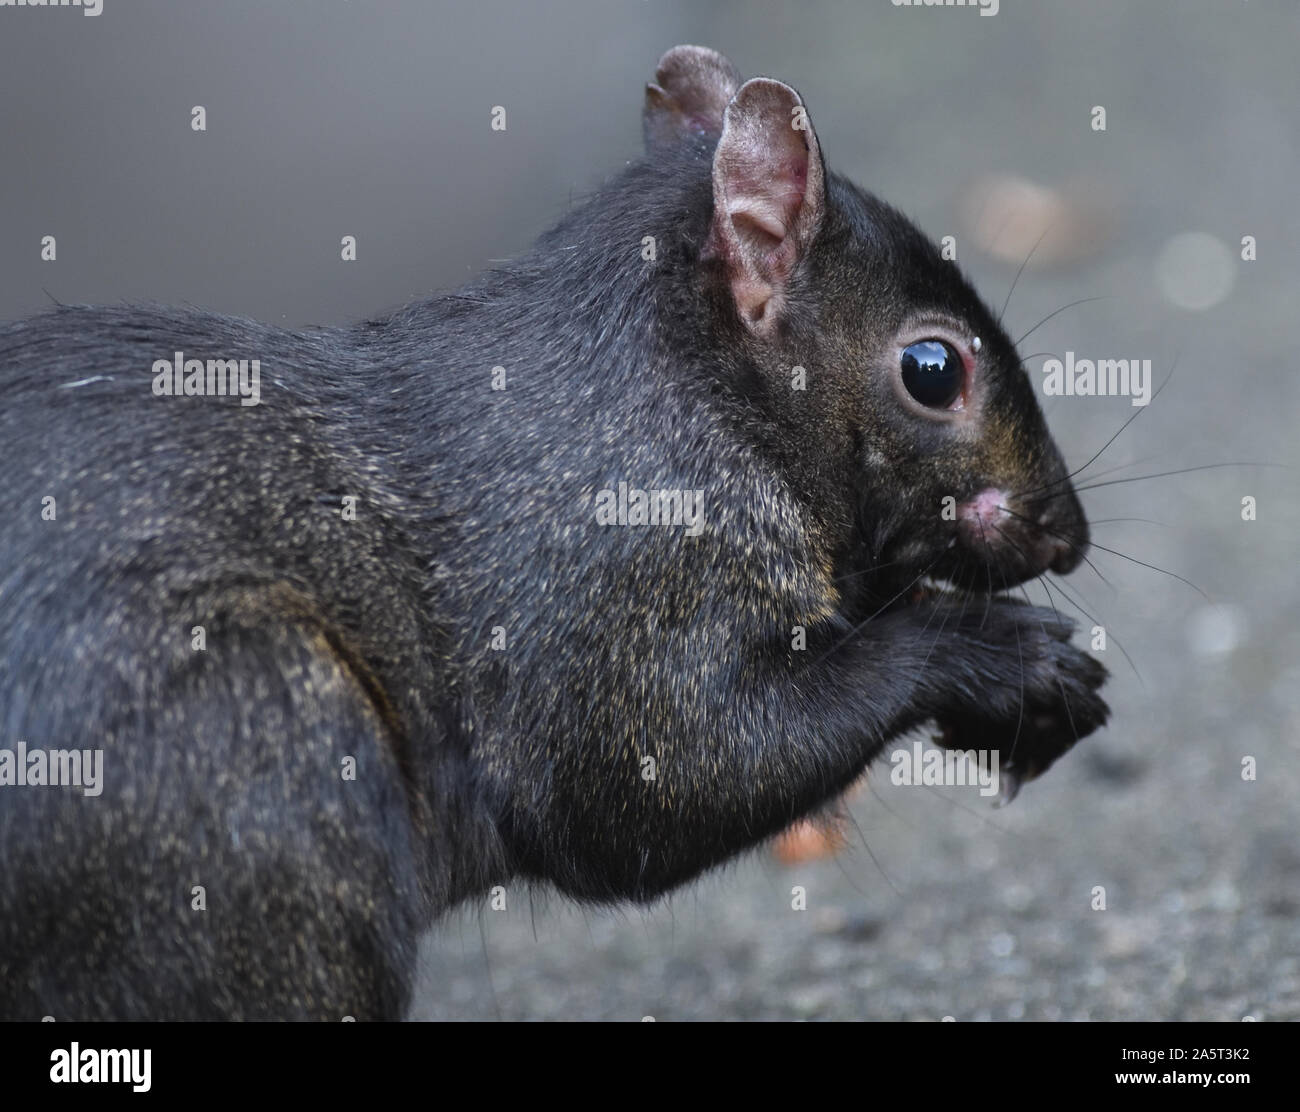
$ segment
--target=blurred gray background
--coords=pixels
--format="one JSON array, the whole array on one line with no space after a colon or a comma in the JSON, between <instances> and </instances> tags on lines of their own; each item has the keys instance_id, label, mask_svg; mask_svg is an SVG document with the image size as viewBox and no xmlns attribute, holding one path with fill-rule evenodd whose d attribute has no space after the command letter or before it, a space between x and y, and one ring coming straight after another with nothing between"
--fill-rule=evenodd
<instances>
[{"instance_id":1,"label":"blurred gray background","mask_svg":"<svg viewBox=\"0 0 1300 1112\"><path fill-rule=\"evenodd\" d=\"M1297 585L1297 364L1300 9L1293 0L1002 0L999 11L896 8L887 0L786 4L626 0L444 3L425 0L191 3L107 0L97 19L73 9L0 9L0 319L63 302L180 301L294 326L346 322L456 284L525 246L572 202L639 152L641 90L664 48L699 42L726 52L745 74L776 75L802 91L829 164L902 208L933 236L956 235L960 261L996 310L1041 228L1050 230L1016 287L1005 318L1014 337L1074 300L1024 342L1023 353L1152 359L1159 380L1179 358L1171 385L1082 477L1122 478L1217 463L1260 462L1103 487L1085 495L1097 543L1191 580L1200 589L1102 550L1067 582L1074 599L1108 629L1114 720L1001 811L970 790L891 786L884 765L853 799L849 847L837 856L787 866L763 851L649 909L582 910L554 896L512 889L504 912L467 907L429 935L415 1018L1225 1019L1300 1019L1300 589ZM1057 398L1046 406L1067 458L1082 465L1134 411L1126 399ZM358 263L339 263L341 235L358 236ZM40 237L57 235L58 262L40 261ZM190 131L192 105L207 107L208 132ZM492 105L508 108L507 132L488 128ZM1106 132L1089 127L1092 106L1107 108ZM1240 260L1245 235L1256 237L1258 260ZM808 910L791 910L793 886L807 889ZM1257 498L1257 521L1240 517L1245 495ZM1257 760L1257 780L1242 780L1244 756ZM1092 910L1094 886L1105 887L1107 910Z\"/></svg>"}]
</instances>

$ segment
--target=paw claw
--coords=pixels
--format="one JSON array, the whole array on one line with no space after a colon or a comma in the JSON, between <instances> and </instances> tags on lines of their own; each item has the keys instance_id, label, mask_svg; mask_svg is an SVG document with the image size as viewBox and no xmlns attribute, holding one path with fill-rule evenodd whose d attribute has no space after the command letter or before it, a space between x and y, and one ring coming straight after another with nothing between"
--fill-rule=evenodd
<instances>
[{"instance_id":1,"label":"paw claw","mask_svg":"<svg viewBox=\"0 0 1300 1112\"><path fill-rule=\"evenodd\" d=\"M1018 795L1023 782L1020 772L1015 767L1006 767L1000 770L999 779L999 791L993 806L999 809L1010 804Z\"/></svg>"}]
</instances>

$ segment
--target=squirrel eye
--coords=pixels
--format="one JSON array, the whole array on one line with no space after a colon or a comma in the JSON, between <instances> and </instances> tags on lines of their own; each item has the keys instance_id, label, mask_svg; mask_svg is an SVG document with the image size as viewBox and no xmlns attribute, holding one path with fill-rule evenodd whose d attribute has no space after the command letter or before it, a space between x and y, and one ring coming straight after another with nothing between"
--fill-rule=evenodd
<instances>
[{"instance_id":1,"label":"squirrel eye","mask_svg":"<svg viewBox=\"0 0 1300 1112\"><path fill-rule=\"evenodd\" d=\"M952 404L961 392L964 380L964 367L960 356L945 342L937 340L925 340L910 345L903 350L900 362L903 385L914 399L928 408L946 408Z\"/></svg>"}]
</instances>

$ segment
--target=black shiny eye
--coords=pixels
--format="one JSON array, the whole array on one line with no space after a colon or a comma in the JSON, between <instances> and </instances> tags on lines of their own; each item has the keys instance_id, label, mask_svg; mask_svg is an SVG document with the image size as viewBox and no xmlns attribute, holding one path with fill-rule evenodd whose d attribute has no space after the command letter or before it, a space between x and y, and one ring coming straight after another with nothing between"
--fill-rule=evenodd
<instances>
[{"instance_id":1,"label":"black shiny eye","mask_svg":"<svg viewBox=\"0 0 1300 1112\"><path fill-rule=\"evenodd\" d=\"M964 367L960 356L947 344L938 340L926 340L909 345L902 353L900 364L903 384L914 399L928 408L948 408L961 392L964 380Z\"/></svg>"}]
</instances>

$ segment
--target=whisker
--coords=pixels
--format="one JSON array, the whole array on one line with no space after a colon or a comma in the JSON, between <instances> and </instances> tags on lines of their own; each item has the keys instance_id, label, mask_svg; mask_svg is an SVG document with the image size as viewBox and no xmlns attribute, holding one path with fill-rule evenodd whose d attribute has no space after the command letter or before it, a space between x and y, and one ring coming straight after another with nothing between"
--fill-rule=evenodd
<instances>
[{"instance_id":1,"label":"whisker","mask_svg":"<svg viewBox=\"0 0 1300 1112\"><path fill-rule=\"evenodd\" d=\"M1124 483L1227 467L1268 467L1286 469L1291 469L1288 465L1277 463L1257 461L1235 461L1209 464L1114 480L1077 487L1076 491L1080 493L1102 487Z\"/></svg>"},{"instance_id":2,"label":"whisker","mask_svg":"<svg viewBox=\"0 0 1300 1112\"><path fill-rule=\"evenodd\" d=\"M906 585L866 619L852 627L846 635L809 666L815 666L819 664L841 648L872 620L877 617L896 601L902 597L934 567L942 557L942 552Z\"/></svg>"},{"instance_id":3,"label":"whisker","mask_svg":"<svg viewBox=\"0 0 1300 1112\"><path fill-rule=\"evenodd\" d=\"M1091 614L1067 592L1066 586L1059 575L1055 580L1056 589L1062 593L1062 597L1068 601L1089 621L1104 628L1106 624ZM1125 647L1113 633L1107 629L1107 635L1120 650L1144 689L1146 688L1145 680ZM1040 580L1044 577L1040 575Z\"/></svg>"},{"instance_id":4,"label":"whisker","mask_svg":"<svg viewBox=\"0 0 1300 1112\"><path fill-rule=\"evenodd\" d=\"M1092 541L1091 546L1105 552L1146 568L1157 571L1173 578L1187 585L1196 591L1207 603L1212 601L1206 592L1193 582L1178 574L1163 568L1145 562L1113 549L1111 549Z\"/></svg>"},{"instance_id":5,"label":"whisker","mask_svg":"<svg viewBox=\"0 0 1300 1112\"><path fill-rule=\"evenodd\" d=\"M1106 475L1110 475L1128 468L1137 466L1143 463L1159 458L1160 453L1155 454L1122 464L1118 464L1096 473L1088 479L1089 482Z\"/></svg>"},{"instance_id":6,"label":"whisker","mask_svg":"<svg viewBox=\"0 0 1300 1112\"><path fill-rule=\"evenodd\" d=\"M1024 667L1023 652L1018 625L1013 622L1013 629L1016 635L1019 670L1019 686L1018 717L1015 731L1013 735L1009 757L1013 758L1022 730L1024 714ZM1008 587L1005 573L999 572L1003 581L1004 590ZM1014 545L1014 542L1007 538Z\"/></svg>"},{"instance_id":7,"label":"whisker","mask_svg":"<svg viewBox=\"0 0 1300 1112\"><path fill-rule=\"evenodd\" d=\"M1047 534L1065 542L1075 552L1083 559L1094 572L1113 592L1117 589L1113 586L1087 556L1086 552L1082 550L1069 538L1050 529L1031 518L1002 505L997 508L1012 516L1029 523ZM1025 556L1022 550L1021 555Z\"/></svg>"},{"instance_id":8,"label":"whisker","mask_svg":"<svg viewBox=\"0 0 1300 1112\"><path fill-rule=\"evenodd\" d=\"M847 820L857 832L860 842L885 882L900 899L904 897L902 892L885 870L867 841L863 830L845 803L841 812L841 817ZM835 859L846 879L855 890L864 895L866 894L853 879L836 854Z\"/></svg>"},{"instance_id":9,"label":"whisker","mask_svg":"<svg viewBox=\"0 0 1300 1112\"><path fill-rule=\"evenodd\" d=\"M1068 723L1075 740L1076 745L1080 739L1070 711L1068 695L1058 674L1055 678L1062 697L1062 703L1065 709ZM1062 621L1059 610L1056 606L1053 596L1045 580L1040 580L1047 591L1049 601L1058 621ZM1029 605L1033 605L1022 585L1021 589ZM1046 629L1040 619L1039 624L1043 628L1045 636L1048 636Z\"/></svg>"},{"instance_id":10,"label":"whisker","mask_svg":"<svg viewBox=\"0 0 1300 1112\"><path fill-rule=\"evenodd\" d=\"M1089 543L1091 547L1129 561L1136 564L1162 573L1180 581L1193 588L1209 603L1213 600L1195 583L1176 573L1152 564L1150 564L1098 543L1094 540ZM1034 524L1048 534L1064 541L1075 551L1079 553L1082 558L1111 589L1116 590L1105 578L1086 555L1069 539L1038 523L1005 507L998 507L1011 515Z\"/></svg>"},{"instance_id":11,"label":"whisker","mask_svg":"<svg viewBox=\"0 0 1300 1112\"><path fill-rule=\"evenodd\" d=\"M903 561L895 560L838 576L831 579L831 583L839 583L855 577L898 565Z\"/></svg>"},{"instance_id":12,"label":"whisker","mask_svg":"<svg viewBox=\"0 0 1300 1112\"><path fill-rule=\"evenodd\" d=\"M942 607L944 615L934 638L931 642L925 657L917 670L919 674L924 671L934 651L943 635L948 620L951 615L951 607ZM919 641L921 636L927 631L933 616L932 612L931 619L927 620L926 625L913 641ZM937 606L933 609L937 612L941 608ZM963 604L963 615L965 608Z\"/></svg>"},{"instance_id":13,"label":"whisker","mask_svg":"<svg viewBox=\"0 0 1300 1112\"><path fill-rule=\"evenodd\" d=\"M1094 624L1102 624L1077 601L1066 593L1063 581L1057 576L1056 587L1062 593L1062 598L1071 603L1083 616ZM1145 687L1143 679L1135 664L1125 648L1118 639L1111 635L1117 646L1125 657L1133 670ZM1022 557L1027 560L1027 556L1018 544L1007 534L995 525L990 523ZM1035 577L1045 589L1050 601L1051 595L1050 589L1044 576L1041 572Z\"/></svg>"},{"instance_id":14,"label":"whisker","mask_svg":"<svg viewBox=\"0 0 1300 1112\"><path fill-rule=\"evenodd\" d=\"M938 791L932 784L921 784L925 789L933 795L964 811L992 828L999 833L1023 841L1027 836L1021 832L1001 826L984 814L961 803L957 800Z\"/></svg>"},{"instance_id":15,"label":"whisker","mask_svg":"<svg viewBox=\"0 0 1300 1112\"><path fill-rule=\"evenodd\" d=\"M1014 291L1022 274L1032 257L1047 235L1055 225L1055 220L1046 226L1032 247L1017 271L997 319L1000 326Z\"/></svg>"},{"instance_id":16,"label":"whisker","mask_svg":"<svg viewBox=\"0 0 1300 1112\"><path fill-rule=\"evenodd\" d=\"M1025 501L1036 504L1067 496L1073 491L1077 494L1112 485L1183 474L1204 470L1228 467L1267 467L1291 470L1290 465L1260 461L1230 461L1184 468L1138 476L1134 476L1102 482L1095 482L1061 491L1024 498ZM1126 464L1112 470L1120 470L1132 464ZM1101 472L1097 477L1108 472Z\"/></svg>"},{"instance_id":17,"label":"whisker","mask_svg":"<svg viewBox=\"0 0 1300 1112\"><path fill-rule=\"evenodd\" d=\"M878 804L890 817L902 823L914 832L918 829L916 824L890 806L882 795L875 789L875 778L871 774L872 770L870 766L862 779ZM849 816L861 835L861 827L850 812Z\"/></svg>"},{"instance_id":18,"label":"whisker","mask_svg":"<svg viewBox=\"0 0 1300 1112\"><path fill-rule=\"evenodd\" d=\"M1119 428L1087 462L1064 477L1036 489L1046 489L1062 482L1067 482L1091 466L1148 407L1142 406L1121 424ZM1149 402L1154 402L1172 379L1176 367L1181 354L1181 349L1175 356L1168 373L1165 378L1152 396Z\"/></svg>"},{"instance_id":19,"label":"whisker","mask_svg":"<svg viewBox=\"0 0 1300 1112\"><path fill-rule=\"evenodd\" d=\"M984 560L988 584L985 609L980 622L980 630L984 629L991 608L994 591L992 581L992 567L990 561ZM987 541L984 530L984 522L980 521L981 543L987 548Z\"/></svg>"},{"instance_id":20,"label":"whisker","mask_svg":"<svg viewBox=\"0 0 1300 1112\"><path fill-rule=\"evenodd\" d=\"M1031 334L1058 314L1076 306L1097 301L1110 299L1110 295L1105 295L1081 299L1071 302L1049 314L1041 320L1028 331L1015 341L1013 346L1018 347Z\"/></svg>"},{"instance_id":21,"label":"whisker","mask_svg":"<svg viewBox=\"0 0 1300 1112\"><path fill-rule=\"evenodd\" d=\"M1128 468L1137 466L1143 463L1159 458L1159 453L1136 460L1117 465L1095 473L1090 477L1089 482L1107 475L1111 475ZM1012 498L1019 498L1036 502L1049 500L1054 497L1061 497L1069 494L1069 489L1054 495L1044 496L1040 498L1029 498L1028 495L1033 491L1014 493ZM1046 484L1045 486L1037 489L1046 489L1054 484Z\"/></svg>"},{"instance_id":22,"label":"whisker","mask_svg":"<svg viewBox=\"0 0 1300 1112\"><path fill-rule=\"evenodd\" d=\"M1140 517L1113 517L1107 518L1089 519L1089 527L1105 524L1124 522L1144 523L1159 526L1166 528L1175 528L1171 524L1152 519L1148 519Z\"/></svg>"}]
</instances>

